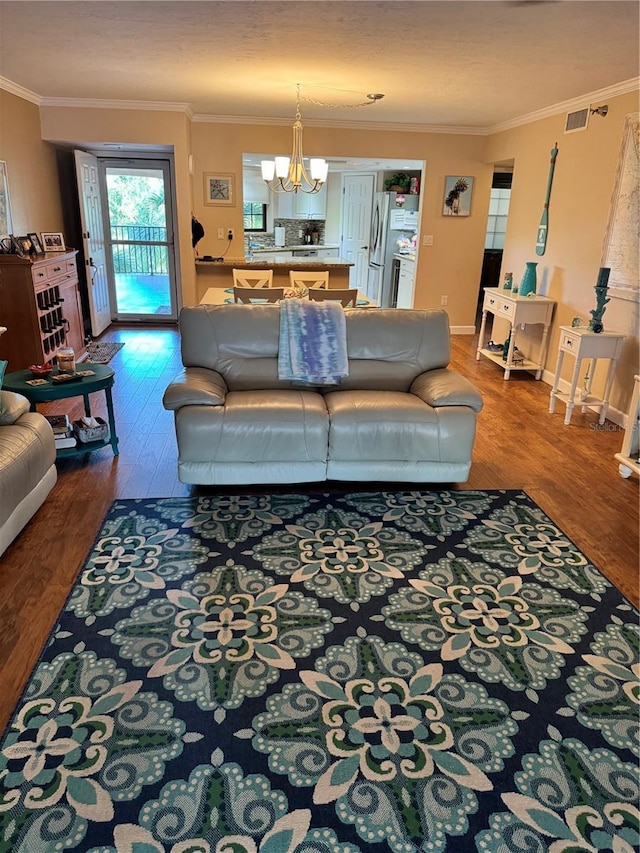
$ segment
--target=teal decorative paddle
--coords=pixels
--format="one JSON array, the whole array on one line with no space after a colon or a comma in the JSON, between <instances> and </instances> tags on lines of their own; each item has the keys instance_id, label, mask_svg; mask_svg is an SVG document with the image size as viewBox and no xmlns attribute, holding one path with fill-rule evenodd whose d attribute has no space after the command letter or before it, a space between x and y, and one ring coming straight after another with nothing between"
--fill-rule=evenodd
<instances>
[{"instance_id":1,"label":"teal decorative paddle","mask_svg":"<svg viewBox=\"0 0 640 853\"><path fill-rule=\"evenodd\" d=\"M557 141L551 151L551 158L546 195L544 207L538 230L536 246L536 254L541 256L545 253L548 229L548 211L556 159L558 152Z\"/></svg>"}]
</instances>

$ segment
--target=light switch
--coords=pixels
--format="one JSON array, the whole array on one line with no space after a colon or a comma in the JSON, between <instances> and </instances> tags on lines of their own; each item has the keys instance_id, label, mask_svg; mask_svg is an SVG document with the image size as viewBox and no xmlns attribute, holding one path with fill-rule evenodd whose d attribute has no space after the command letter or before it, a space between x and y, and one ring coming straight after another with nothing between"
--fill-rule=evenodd
<instances>
[{"instance_id":1,"label":"light switch","mask_svg":"<svg viewBox=\"0 0 640 853\"><path fill-rule=\"evenodd\" d=\"M424 235L423 238L423 246L433 246L433 235Z\"/></svg>"}]
</instances>

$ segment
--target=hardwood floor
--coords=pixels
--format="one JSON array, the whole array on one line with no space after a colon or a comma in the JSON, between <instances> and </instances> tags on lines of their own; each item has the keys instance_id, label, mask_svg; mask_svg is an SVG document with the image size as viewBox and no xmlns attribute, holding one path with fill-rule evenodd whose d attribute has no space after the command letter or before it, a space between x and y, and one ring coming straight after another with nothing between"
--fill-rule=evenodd
<instances>
[{"instance_id":1,"label":"hardwood floor","mask_svg":"<svg viewBox=\"0 0 640 853\"><path fill-rule=\"evenodd\" d=\"M100 340L126 343L110 364L117 371L113 395L121 454L114 458L110 446L92 454L59 461L59 480L44 506L0 559L0 729L4 727L98 531L113 499L188 495L206 491L180 484L177 478L173 415L162 408L162 394L167 384L181 368L177 327L111 327ZM563 426L564 405L553 415L548 414L549 386L524 372L504 382L502 369L485 359L475 360L476 336L456 336L453 341L452 366L476 384L484 395L485 407L480 416L470 480L451 488L524 489L625 596L638 606L638 478L621 479L613 455L621 448L622 430L609 422L599 428L596 414L574 410L572 425ZM42 411L82 416L81 399L49 403ZM354 487L348 484L314 485L315 491L346 490ZM94 414L105 416L103 393L95 395Z\"/></svg>"}]
</instances>

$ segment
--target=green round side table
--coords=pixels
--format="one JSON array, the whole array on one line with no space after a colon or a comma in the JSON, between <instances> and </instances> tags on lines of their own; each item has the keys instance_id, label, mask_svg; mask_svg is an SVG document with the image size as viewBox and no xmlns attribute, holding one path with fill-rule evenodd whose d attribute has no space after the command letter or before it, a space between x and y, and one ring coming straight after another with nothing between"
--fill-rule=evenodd
<instances>
[{"instance_id":1,"label":"green round side table","mask_svg":"<svg viewBox=\"0 0 640 853\"><path fill-rule=\"evenodd\" d=\"M118 440L116 430L111 389L114 383L115 371L106 365L83 362L77 366L82 370L92 370L94 375L63 383L57 384L48 379L45 384L31 385L26 381L34 378L30 370L15 371L6 375L2 383L3 389L20 394L29 400L32 412L37 410L37 404L79 396L83 396L85 413L87 417L91 416L89 394L104 390L106 401L110 435L108 439L82 444L72 448L61 448L56 451L59 458L77 455L99 449L110 444L113 450L114 455L118 455Z\"/></svg>"}]
</instances>

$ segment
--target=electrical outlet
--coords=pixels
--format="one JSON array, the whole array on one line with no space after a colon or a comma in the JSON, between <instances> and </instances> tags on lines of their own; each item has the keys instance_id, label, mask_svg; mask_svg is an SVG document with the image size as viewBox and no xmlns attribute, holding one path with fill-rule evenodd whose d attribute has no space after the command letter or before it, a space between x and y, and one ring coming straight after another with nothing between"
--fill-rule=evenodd
<instances>
[{"instance_id":1,"label":"electrical outlet","mask_svg":"<svg viewBox=\"0 0 640 853\"><path fill-rule=\"evenodd\" d=\"M448 304L448 295L443 295L441 296L441 300L440 302L441 306L447 306Z\"/></svg>"},{"instance_id":2,"label":"electrical outlet","mask_svg":"<svg viewBox=\"0 0 640 853\"><path fill-rule=\"evenodd\" d=\"M433 235L424 235L423 238L423 246L433 246Z\"/></svg>"},{"instance_id":3,"label":"electrical outlet","mask_svg":"<svg viewBox=\"0 0 640 853\"><path fill-rule=\"evenodd\" d=\"M217 231L217 238L222 240L223 238L224 240L224 229L222 228L218 228Z\"/></svg>"},{"instance_id":4,"label":"electrical outlet","mask_svg":"<svg viewBox=\"0 0 640 853\"><path fill-rule=\"evenodd\" d=\"M234 239L234 229L229 228L227 234L227 238L230 242L231 241Z\"/></svg>"}]
</instances>

